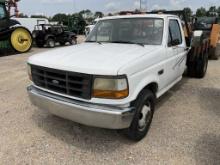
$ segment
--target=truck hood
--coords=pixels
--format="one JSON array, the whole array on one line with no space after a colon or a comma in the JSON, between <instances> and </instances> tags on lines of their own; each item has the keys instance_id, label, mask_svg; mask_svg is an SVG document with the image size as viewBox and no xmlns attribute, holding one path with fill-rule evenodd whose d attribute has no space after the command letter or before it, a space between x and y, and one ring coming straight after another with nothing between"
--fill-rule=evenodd
<instances>
[{"instance_id":1,"label":"truck hood","mask_svg":"<svg viewBox=\"0 0 220 165\"><path fill-rule=\"evenodd\" d=\"M95 43L84 43L74 46L59 48L49 51L35 55L29 58L28 63L35 65L58 69L62 70L66 70L75 72L91 74L100 75L117 75L121 67L138 58L144 55L150 54L154 51L158 50L159 46L147 46L143 47L139 45L127 44L123 44L105 43L101 44Z\"/></svg>"}]
</instances>

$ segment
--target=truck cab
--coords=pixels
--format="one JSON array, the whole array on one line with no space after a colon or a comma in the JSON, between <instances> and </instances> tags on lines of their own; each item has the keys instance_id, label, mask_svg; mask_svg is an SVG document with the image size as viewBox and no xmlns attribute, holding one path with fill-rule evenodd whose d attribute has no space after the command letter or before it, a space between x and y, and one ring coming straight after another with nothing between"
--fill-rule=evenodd
<instances>
[{"instance_id":1,"label":"truck cab","mask_svg":"<svg viewBox=\"0 0 220 165\"><path fill-rule=\"evenodd\" d=\"M76 122L90 126L122 130L131 139L138 141L145 137L150 127L155 109L155 100L161 96L173 86L182 79L182 76L187 66L186 64L188 51L182 26L181 21L178 16L163 14L144 14L139 15L115 16L100 19L84 43L70 47L62 48L32 56L28 61L28 72L32 84L27 88L31 102L35 105L42 109L47 110L51 113Z\"/></svg>"}]
</instances>

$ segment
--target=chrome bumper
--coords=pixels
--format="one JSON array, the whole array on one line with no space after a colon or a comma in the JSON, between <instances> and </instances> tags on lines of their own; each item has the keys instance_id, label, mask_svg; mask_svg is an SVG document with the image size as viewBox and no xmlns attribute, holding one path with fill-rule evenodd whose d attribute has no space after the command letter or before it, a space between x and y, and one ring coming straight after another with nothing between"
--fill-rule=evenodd
<instances>
[{"instance_id":1,"label":"chrome bumper","mask_svg":"<svg viewBox=\"0 0 220 165\"><path fill-rule=\"evenodd\" d=\"M134 109L130 107L126 108L116 107L97 104L98 105L75 100L49 93L41 90L33 86L29 86L27 89L29 96L30 99L33 104L41 109L46 110L53 114L73 121L79 123L90 126L105 128L112 129L119 129L128 128L130 125L134 115Z\"/></svg>"}]
</instances>

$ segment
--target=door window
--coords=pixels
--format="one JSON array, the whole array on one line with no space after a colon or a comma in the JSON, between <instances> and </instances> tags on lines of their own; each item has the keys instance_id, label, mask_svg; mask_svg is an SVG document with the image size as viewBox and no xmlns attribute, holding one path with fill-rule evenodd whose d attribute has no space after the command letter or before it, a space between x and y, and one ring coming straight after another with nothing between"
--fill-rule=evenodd
<instances>
[{"instance_id":1,"label":"door window","mask_svg":"<svg viewBox=\"0 0 220 165\"><path fill-rule=\"evenodd\" d=\"M0 19L4 18L6 15L5 11L4 6L0 4Z\"/></svg>"},{"instance_id":2,"label":"door window","mask_svg":"<svg viewBox=\"0 0 220 165\"><path fill-rule=\"evenodd\" d=\"M182 37L180 28L179 24L177 20L170 20L169 25L169 33L168 42L168 46L173 46L180 45L182 42Z\"/></svg>"}]
</instances>

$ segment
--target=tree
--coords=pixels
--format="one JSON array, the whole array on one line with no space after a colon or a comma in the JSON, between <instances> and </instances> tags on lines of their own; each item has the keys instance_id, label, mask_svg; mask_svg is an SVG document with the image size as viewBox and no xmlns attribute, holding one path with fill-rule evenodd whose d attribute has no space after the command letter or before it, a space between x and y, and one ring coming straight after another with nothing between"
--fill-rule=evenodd
<instances>
[{"instance_id":1,"label":"tree","mask_svg":"<svg viewBox=\"0 0 220 165\"><path fill-rule=\"evenodd\" d=\"M54 15L52 19L52 21L55 21L59 23L63 23L64 25L68 25L68 16L66 14L60 13L55 15Z\"/></svg>"},{"instance_id":2,"label":"tree","mask_svg":"<svg viewBox=\"0 0 220 165\"><path fill-rule=\"evenodd\" d=\"M207 16L216 16L217 14L217 10L216 6L211 6L208 11L207 14Z\"/></svg>"},{"instance_id":3,"label":"tree","mask_svg":"<svg viewBox=\"0 0 220 165\"><path fill-rule=\"evenodd\" d=\"M166 12L166 9L155 9L151 11L153 12L157 12L158 13L162 12Z\"/></svg>"},{"instance_id":4,"label":"tree","mask_svg":"<svg viewBox=\"0 0 220 165\"><path fill-rule=\"evenodd\" d=\"M190 22L193 12L191 9L192 8L187 7L183 9L186 15L186 18L188 22Z\"/></svg>"},{"instance_id":5,"label":"tree","mask_svg":"<svg viewBox=\"0 0 220 165\"><path fill-rule=\"evenodd\" d=\"M93 13L88 9L87 10L83 10L79 12L80 16L81 14L83 18L86 19L93 17Z\"/></svg>"},{"instance_id":6,"label":"tree","mask_svg":"<svg viewBox=\"0 0 220 165\"><path fill-rule=\"evenodd\" d=\"M91 11L87 9L88 10L83 10L78 13L80 15L81 15L86 22L86 24L91 24L92 23L94 19L94 15Z\"/></svg>"},{"instance_id":7,"label":"tree","mask_svg":"<svg viewBox=\"0 0 220 165\"><path fill-rule=\"evenodd\" d=\"M207 13L205 8L201 7L202 8L198 8L196 12L196 16L198 17L202 17L206 16Z\"/></svg>"},{"instance_id":8,"label":"tree","mask_svg":"<svg viewBox=\"0 0 220 165\"><path fill-rule=\"evenodd\" d=\"M104 15L102 12L98 11L96 13L95 11L94 17L97 18L102 18Z\"/></svg>"},{"instance_id":9,"label":"tree","mask_svg":"<svg viewBox=\"0 0 220 165\"><path fill-rule=\"evenodd\" d=\"M27 18L29 17L25 14L21 13L19 13L18 17L21 18Z\"/></svg>"},{"instance_id":10,"label":"tree","mask_svg":"<svg viewBox=\"0 0 220 165\"><path fill-rule=\"evenodd\" d=\"M220 5L217 10L218 15L220 18Z\"/></svg>"},{"instance_id":11,"label":"tree","mask_svg":"<svg viewBox=\"0 0 220 165\"><path fill-rule=\"evenodd\" d=\"M31 15L31 18L48 18L46 16L42 15Z\"/></svg>"},{"instance_id":12,"label":"tree","mask_svg":"<svg viewBox=\"0 0 220 165\"><path fill-rule=\"evenodd\" d=\"M76 33L77 34L83 34L85 29L86 24L85 20L82 16L82 15L78 13L74 13L76 14L72 14L70 17L69 15L68 26L71 30L72 31Z\"/></svg>"}]
</instances>

